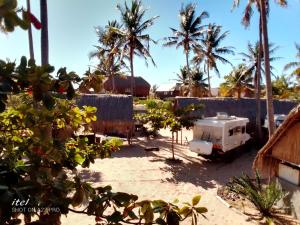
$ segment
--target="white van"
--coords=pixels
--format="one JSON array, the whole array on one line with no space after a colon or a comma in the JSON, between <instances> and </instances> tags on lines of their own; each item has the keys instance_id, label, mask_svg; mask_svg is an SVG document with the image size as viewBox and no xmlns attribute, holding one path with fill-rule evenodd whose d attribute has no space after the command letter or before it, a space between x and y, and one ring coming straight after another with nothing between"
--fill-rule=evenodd
<instances>
[{"instance_id":1,"label":"white van","mask_svg":"<svg viewBox=\"0 0 300 225\"><path fill-rule=\"evenodd\" d=\"M250 135L246 133L246 126L250 119L241 117L229 116L224 113L218 113L217 117L209 117L202 119L198 120L194 123L193 134L193 140L189 144L190 150L197 153L201 155L212 155L213 149L224 152L227 152L245 144L250 138Z\"/></svg>"}]
</instances>

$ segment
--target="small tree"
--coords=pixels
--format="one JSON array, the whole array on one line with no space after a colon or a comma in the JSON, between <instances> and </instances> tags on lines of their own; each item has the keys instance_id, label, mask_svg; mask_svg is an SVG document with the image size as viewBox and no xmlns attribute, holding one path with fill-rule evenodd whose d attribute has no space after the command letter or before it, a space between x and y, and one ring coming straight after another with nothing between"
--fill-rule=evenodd
<instances>
[{"instance_id":1,"label":"small tree","mask_svg":"<svg viewBox=\"0 0 300 225\"><path fill-rule=\"evenodd\" d=\"M202 109L204 105L198 105L192 104L182 108L178 109L174 109L171 102L166 102L160 101L158 103L152 100L150 105L148 102L148 110L146 114L138 114L134 117L142 123L142 124L146 124L150 126L148 129L148 133L156 136L159 130L163 128L169 128L172 134L172 143L171 148L172 152L172 156L171 161L179 161L175 159L174 144L174 133L182 130L183 128L190 129L193 125L194 120L200 118L192 115L192 112Z\"/></svg>"}]
</instances>

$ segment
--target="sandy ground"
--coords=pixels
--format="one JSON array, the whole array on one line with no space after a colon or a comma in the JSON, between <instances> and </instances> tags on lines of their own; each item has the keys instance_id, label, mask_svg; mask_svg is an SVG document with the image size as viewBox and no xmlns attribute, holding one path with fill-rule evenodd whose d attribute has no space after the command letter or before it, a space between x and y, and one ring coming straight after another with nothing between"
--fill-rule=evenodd
<instances>
[{"instance_id":1,"label":"sandy ground","mask_svg":"<svg viewBox=\"0 0 300 225\"><path fill-rule=\"evenodd\" d=\"M255 155L255 151L242 152L232 162L210 162L189 151L187 145L175 144L176 157L183 161L179 164L173 164L167 163L165 159L171 157L171 145L170 132L162 130L161 135L158 139L149 141L142 139L135 139L132 146L125 146L111 158L102 160L98 160L88 169L80 170L81 177L95 185L104 185L111 184L114 191L119 191L137 194L140 199L163 199L168 201L172 201L177 198L182 202L191 200L194 195L201 194L202 198L199 204L208 208L207 218L200 218L198 224L209 225L220 224L225 225L248 224L256 224L252 221L248 221L247 217L236 212L228 208L217 199L216 196L218 186L223 185L233 176L239 176L242 172L251 173L251 166ZM70 213L67 218L63 216L62 221L62 225L95 225L94 217ZM158 146L161 150L157 152L148 152L144 151L144 146ZM191 139L191 131L184 131L183 138ZM181 224L191 224L188 220Z\"/></svg>"}]
</instances>

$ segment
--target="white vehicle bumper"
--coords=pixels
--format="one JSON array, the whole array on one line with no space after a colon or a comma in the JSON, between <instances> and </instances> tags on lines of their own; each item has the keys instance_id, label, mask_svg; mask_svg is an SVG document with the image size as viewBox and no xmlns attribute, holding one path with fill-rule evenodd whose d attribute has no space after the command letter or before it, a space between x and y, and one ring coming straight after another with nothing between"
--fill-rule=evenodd
<instances>
[{"instance_id":1,"label":"white vehicle bumper","mask_svg":"<svg viewBox=\"0 0 300 225\"><path fill-rule=\"evenodd\" d=\"M189 142L189 146L190 150L199 154L206 155L211 155L213 147L213 143L206 141L197 140L193 140Z\"/></svg>"}]
</instances>

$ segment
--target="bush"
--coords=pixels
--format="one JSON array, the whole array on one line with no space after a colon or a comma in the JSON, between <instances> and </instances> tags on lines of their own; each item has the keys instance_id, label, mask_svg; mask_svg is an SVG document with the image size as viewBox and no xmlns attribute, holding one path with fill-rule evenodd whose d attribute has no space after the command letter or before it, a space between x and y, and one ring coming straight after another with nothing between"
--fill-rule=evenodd
<instances>
[{"instance_id":1,"label":"bush","mask_svg":"<svg viewBox=\"0 0 300 225\"><path fill-rule=\"evenodd\" d=\"M240 177L233 177L231 181L227 185L231 191L243 196L249 200L259 211L263 216L268 217L272 216L272 212L274 207L279 200L283 198L285 194L279 186L275 181L271 182L268 184L262 184L260 176L257 171L255 179L251 179L248 175L244 174Z\"/></svg>"}]
</instances>

